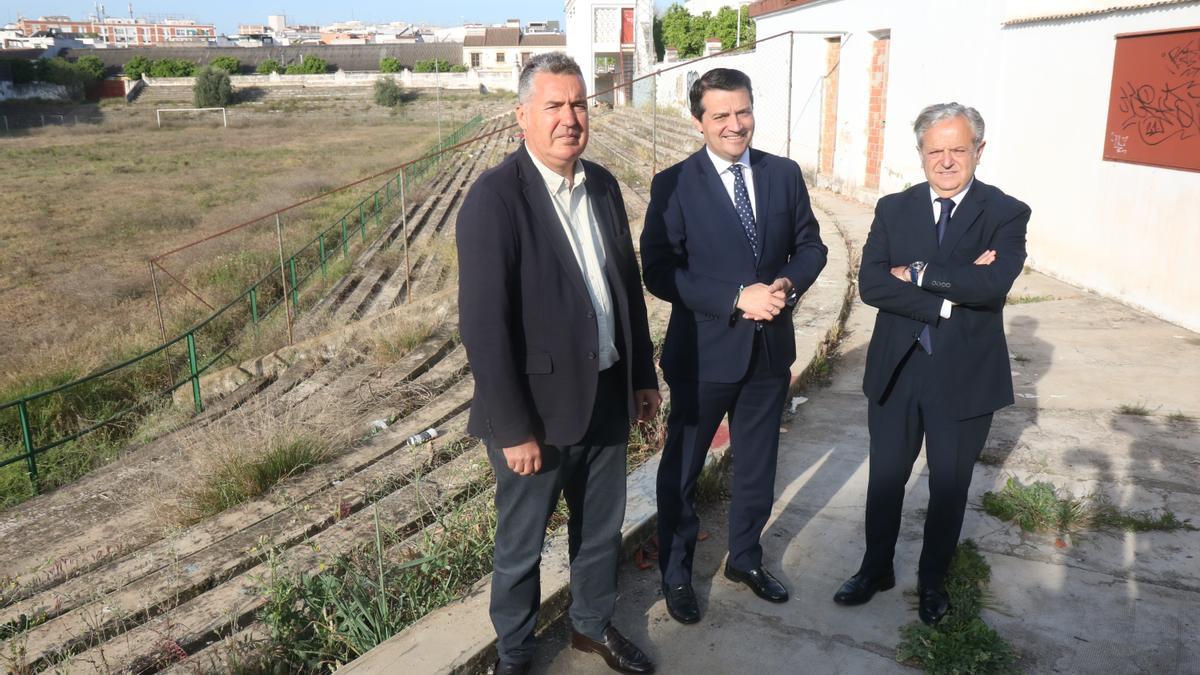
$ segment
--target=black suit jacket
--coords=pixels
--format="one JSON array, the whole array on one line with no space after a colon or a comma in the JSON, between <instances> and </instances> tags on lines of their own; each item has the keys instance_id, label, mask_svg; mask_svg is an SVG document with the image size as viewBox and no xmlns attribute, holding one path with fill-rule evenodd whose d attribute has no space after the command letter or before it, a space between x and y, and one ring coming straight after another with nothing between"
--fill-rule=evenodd
<instances>
[{"instance_id":1,"label":"black suit jacket","mask_svg":"<svg viewBox=\"0 0 1200 675\"><path fill-rule=\"evenodd\" d=\"M863 253L858 286L864 302L879 309L868 351L863 390L873 402L883 402L897 367L925 325L930 325L934 359L948 379L946 391L958 420L989 413L1014 402L1012 382L1002 314L1005 298L1026 260L1025 239L1030 207L977 178L955 211L939 248L928 182L880 199ZM893 278L889 268L920 260L928 262L921 287ZM975 258L988 249L996 250L996 261L986 266L973 265ZM938 315L944 299L957 303L947 321Z\"/></svg>"},{"instance_id":2,"label":"black suit jacket","mask_svg":"<svg viewBox=\"0 0 1200 675\"><path fill-rule=\"evenodd\" d=\"M826 264L827 249L822 242L799 166L792 160L751 149L750 156L755 192L755 211L760 251L757 261L724 186L704 147L687 159L659 173L652 181L650 202L641 239L641 250L646 286L651 293L673 305L661 362L666 380L735 383L747 373L755 334L755 322L743 320L734 305L740 286L772 282L779 277L787 277L801 294L808 289ZM772 370L786 370L795 359L795 338L790 311L763 325Z\"/></svg>"},{"instance_id":3,"label":"black suit jacket","mask_svg":"<svg viewBox=\"0 0 1200 675\"><path fill-rule=\"evenodd\" d=\"M570 445L580 440L588 428L597 388L598 349L597 322L580 267L559 221L543 179L524 145L477 179L466 196L457 220L460 332L476 382L467 431L507 448L532 438L549 445ZM601 229L606 257L606 273L616 317L615 342L621 358L614 367L624 368L628 409L633 415L633 389L657 389L645 305L623 200L616 180L602 167L584 160L585 184L594 224Z\"/></svg>"}]
</instances>

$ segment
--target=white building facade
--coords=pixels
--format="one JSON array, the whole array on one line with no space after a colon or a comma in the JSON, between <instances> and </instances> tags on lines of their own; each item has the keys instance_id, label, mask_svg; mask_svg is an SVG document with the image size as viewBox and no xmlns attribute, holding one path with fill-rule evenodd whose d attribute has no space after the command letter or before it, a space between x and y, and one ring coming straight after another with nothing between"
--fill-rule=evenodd
<instances>
[{"instance_id":1,"label":"white building facade","mask_svg":"<svg viewBox=\"0 0 1200 675\"><path fill-rule=\"evenodd\" d=\"M598 102L614 105L627 105L633 102L633 79L638 75L647 73L654 62L652 36L654 9L651 0L567 0L564 10L567 40L567 51L580 66L584 74L589 95L595 95Z\"/></svg>"},{"instance_id":2,"label":"white building facade","mask_svg":"<svg viewBox=\"0 0 1200 675\"><path fill-rule=\"evenodd\" d=\"M883 0L760 0L749 7L760 37L794 30L794 34L761 42L754 53L703 60L660 77L658 100L686 108L686 84L714 66L745 69L755 83L756 147L797 159L809 180L868 201L924 180L911 126L919 110L930 103L955 101L978 108L987 123L987 145L977 176L1028 203L1034 210L1028 233L1029 263L1040 271L1144 309L1192 330L1200 330L1200 285L1192 277L1193 261L1200 258L1200 172L1104 160L1117 35L1200 27L1200 4L1186 0L1132 3L1097 0L1013 0L973 3L927 0L896 3ZM1182 95L1185 103L1200 112L1200 90ZM1200 133L1185 141L1200 156ZM1200 55L1198 40L1186 53Z\"/></svg>"}]
</instances>

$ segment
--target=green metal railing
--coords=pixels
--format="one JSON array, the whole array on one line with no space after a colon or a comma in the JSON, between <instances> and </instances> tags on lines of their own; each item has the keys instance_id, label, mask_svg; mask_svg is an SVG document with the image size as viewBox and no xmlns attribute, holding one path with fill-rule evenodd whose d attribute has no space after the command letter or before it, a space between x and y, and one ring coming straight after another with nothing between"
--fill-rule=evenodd
<instances>
[{"instance_id":1,"label":"green metal railing","mask_svg":"<svg viewBox=\"0 0 1200 675\"><path fill-rule=\"evenodd\" d=\"M15 442L24 452L0 460L0 468L24 461L33 490L39 491L37 456L102 429L113 428L118 422L190 383L194 409L198 413L203 411L200 376L229 353L247 327L257 327L285 302L290 302L295 312L301 310L301 291L319 273L323 281L328 278L330 259L350 256L350 241L357 236L365 245L368 227L381 228L383 211L401 196L401 191L423 179L440 161L443 155L481 125L483 118L477 115L417 160L401 166L396 174L297 250L261 278L204 319L156 348L86 376L0 405L0 447ZM115 410L107 393L134 390L134 380L140 377L162 378L161 371L150 359L164 359L167 372L172 374L168 385L149 398ZM286 269L287 281L281 279L281 269Z\"/></svg>"}]
</instances>

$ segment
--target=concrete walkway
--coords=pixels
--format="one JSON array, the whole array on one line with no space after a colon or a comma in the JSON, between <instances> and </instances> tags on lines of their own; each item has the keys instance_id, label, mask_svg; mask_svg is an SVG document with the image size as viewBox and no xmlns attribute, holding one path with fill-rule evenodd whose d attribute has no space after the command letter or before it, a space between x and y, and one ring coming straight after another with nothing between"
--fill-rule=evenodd
<instances>
[{"instance_id":1,"label":"concrete walkway","mask_svg":"<svg viewBox=\"0 0 1200 675\"><path fill-rule=\"evenodd\" d=\"M1166 508L1200 526L1200 336L1033 272L1021 276L1012 293L1028 302L1010 305L1005 311L1018 403L997 414L983 461L977 466L963 536L976 540L993 570L991 607L983 618L1016 647L1025 672L1118 673L1198 673L1200 664L1200 532L1146 533L1084 533L1058 542L1054 536L1027 534L982 512L979 506L984 491L999 489L1008 477L1048 481L1077 495L1102 493L1124 509ZM916 620L915 577L927 491L923 458L910 481L896 563L898 586L859 609L835 606L830 597L860 561L867 468L866 410L860 383L875 310L855 299L831 384L805 392L811 398L784 426L774 516L765 533L766 563L792 590L791 602L773 606L721 577L726 541L725 503L705 508L701 527L711 536L697 548L695 585L705 617L698 625L682 626L667 617L656 569L640 571L630 563L621 568L617 626L651 653L662 673L883 673L909 670L894 661L899 627ZM560 619L541 638L535 673L611 673L598 658L568 649L566 624ZM871 210L826 193L816 194L819 206L837 216L853 250L860 250L870 224ZM1141 403L1153 412L1148 417L1117 414L1117 407Z\"/></svg>"}]
</instances>

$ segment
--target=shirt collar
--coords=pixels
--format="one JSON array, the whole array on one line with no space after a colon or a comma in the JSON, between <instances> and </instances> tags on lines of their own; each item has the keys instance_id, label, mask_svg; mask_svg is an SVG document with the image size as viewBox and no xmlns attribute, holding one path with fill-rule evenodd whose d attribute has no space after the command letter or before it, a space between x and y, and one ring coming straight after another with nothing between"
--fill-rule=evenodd
<instances>
[{"instance_id":1,"label":"shirt collar","mask_svg":"<svg viewBox=\"0 0 1200 675\"><path fill-rule=\"evenodd\" d=\"M543 164L534 153L526 148L531 159L541 175L548 189L551 194L556 194L568 185L567 179ZM586 175L581 161L577 159L574 166L573 186L581 186L585 181Z\"/></svg>"},{"instance_id":2,"label":"shirt collar","mask_svg":"<svg viewBox=\"0 0 1200 675\"><path fill-rule=\"evenodd\" d=\"M735 163L726 160L716 155L706 144L705 148L708 155L714 166L719 174L723 173L728 170L731 165ZM750 168L748 147L742 154L736 163L740 164L745 168Z\"/></svg>"},{"instance_id":3,"label":"shirt collar","mask_svg":"<svg viewBox=\"0 0 1200 675\"><path fill-rule=\"evenodd\" d=\"M961 204L962 200L973 185L974 180L973 177L961 191L950 198L954 204L954 208ZM936 208L937 200L939 196L934 190L931 185L929 189L931 204Z\"/></svg>"}]
</instances>

